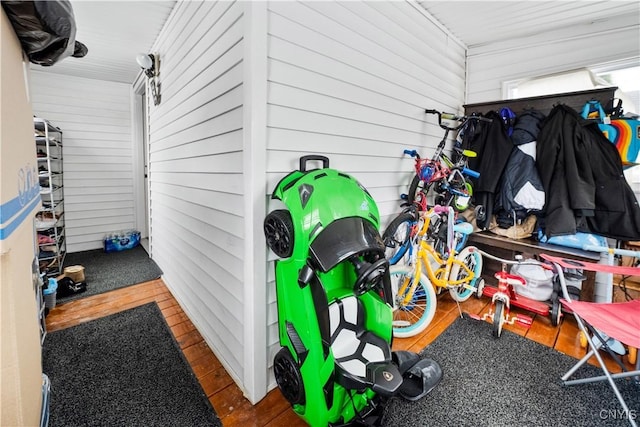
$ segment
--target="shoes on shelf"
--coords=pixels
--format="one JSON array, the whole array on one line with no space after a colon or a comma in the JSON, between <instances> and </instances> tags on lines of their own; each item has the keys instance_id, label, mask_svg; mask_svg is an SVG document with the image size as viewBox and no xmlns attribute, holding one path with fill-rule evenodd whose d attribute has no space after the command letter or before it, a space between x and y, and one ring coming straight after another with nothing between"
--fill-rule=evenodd
<instances>
[{"instance_id":1,"label":"shoes on shelf","mask_svg":"<svg viewBox=\"0 0 640 427\"><path fill-rule=\"evenodd\" d=\"M50 251L40 250L38 256L39 259L43 260L52 258L56 256L56 253L52 251Z\"/></svg>"},{"instance_id":2,"label":"shoes on shelf","mask_svg":"<svg viewBox=\"0 0 640 427\"><path fill-rule=\"evenodd\" d=\"M49 228L54 227L60 217L53 212L39 212L35 217L35 224L36 228L40 230Z\"/></svg>"},{"instance_id":3,"label":"shoes on shelf","mask_svg":"<svg viewBox=\"0 0 640 427\"><path fill-rule=\"evenodd\" d=\"M56 246L54 245L49 245L45 246L42 246L40 249L41 252L50 253L54 255L57 254L58 250Z\"/></svg>"},{"instance_id":4,"label":"shoes on shelf","mask_svg":"<svg viewBox=\"0 0 640 427\"><path fill-rule=\"evenodd\" d=\"M49 194L61 188L59 185L54 184L51 186L40 186L40 193L43 194ZM47 184L49 184L48 181Z\"/></svg>"},{"instance_id":5,"label":"shoes on shelf","mask_svg":"<svg viewBox=\"0 0 640 427\"><path fill-rule=\"evenodd\" d=\"M55 239L48 235L38 233L38 244L41 245L49 244L53 244L55 243Z\"/></svg>"}]
</instances>

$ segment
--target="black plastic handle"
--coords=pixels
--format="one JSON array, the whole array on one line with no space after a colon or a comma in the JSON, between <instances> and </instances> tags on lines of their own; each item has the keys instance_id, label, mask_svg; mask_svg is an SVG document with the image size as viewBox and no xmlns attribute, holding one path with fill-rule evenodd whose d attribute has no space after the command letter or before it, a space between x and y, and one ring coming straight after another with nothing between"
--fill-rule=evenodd
<instances>
[{"instance_id":1,"label":"black plastic handle","mask_svg":"<svg viewBox=\"0 0 640 427\"><path fill-rule=\"evenodd\" d=\"M304 156L300 157L300 171L305 172L307 171L306 167L306 163L309 161L322 161L323 164L323 168L328 168L329 166L329 161L328 157L319 155L306 155L308 156Z\"/></svg>"}]
</instances>

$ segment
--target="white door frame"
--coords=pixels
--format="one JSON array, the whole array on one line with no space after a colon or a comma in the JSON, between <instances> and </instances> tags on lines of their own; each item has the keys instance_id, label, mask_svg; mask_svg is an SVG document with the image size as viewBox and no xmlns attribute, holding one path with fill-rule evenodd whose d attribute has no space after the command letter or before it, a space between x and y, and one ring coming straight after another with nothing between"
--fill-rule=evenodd
<instances>
[{"instance_id":1,"label":"white door frame","mask_svg":"<svg viewBox=\"0 0 640 427\"><path fill-rule=\"evenodd\" d=\"M145 170L145 166L148 166L148 126L144 125L147 123L148 117L144 117L143 107L147 105L143 100L143 96L146 100L147 86L147 81L142 71L132 85L131 98L132 129L133 173L134 205L134 211L136 228L141 234L141 239L149 238L149 253L151 256L151 243L149 197L149 189L145 182L148 171Z\"/></svg>"}]
</instances>

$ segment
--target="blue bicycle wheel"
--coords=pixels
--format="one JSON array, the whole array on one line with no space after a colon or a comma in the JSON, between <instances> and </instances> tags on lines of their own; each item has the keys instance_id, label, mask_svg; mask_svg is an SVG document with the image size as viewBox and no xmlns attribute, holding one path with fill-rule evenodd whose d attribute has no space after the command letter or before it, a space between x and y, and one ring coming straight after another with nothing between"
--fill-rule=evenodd
<instances>
[{"instance_id":1,"label":"blue bicycle wheel","mask_svg":"<svg viewBox=\"0 0 640 427\"><path fill-rule=\"evenodd\" d=\"M410 240L412 227L416 222L413 213L403 212L394 219L386 228L382 236L383 241L385 245L385 256L389 261L389 265L394 265L399 262L406 253L411 244Z\"/></svg>"},{"instance_id":2,"label":"blue bicycle wheel","mask_svg":"<svg viewBox=\"0 0 640 427\"><path fill-rule=\"evenodd\" d=\"M432 322L436 309L436 296L432 285L428 280L426 276L422 276L413 293L409 295L414 272L413 267L401 266L395 266L390 269L391 285L393 292L393 333L394 337L404 338L413 336L423 331ZM398 294L401 288L404 288L402 294Z\"/></svg>"},{"instance_id":3,"label":"blue bicycle wheel","mask_svg":"<svg viewBox=\"0 0 640 427\"><path fill-rule=\"evenodd\" d=\"M473 278L467 282L467 286L459 286L449 289L451 297L455 300L461 302L465 301L471 297L475 289L475 285L481 277L483 263L481 254L474 248L470 247L466 247L455 257L464 263L463 264L473 272ZM461 280L467 277L468 275L467 271L458 264L453 264L449 277L450 280Z\"/></svg>"}]
</instances>

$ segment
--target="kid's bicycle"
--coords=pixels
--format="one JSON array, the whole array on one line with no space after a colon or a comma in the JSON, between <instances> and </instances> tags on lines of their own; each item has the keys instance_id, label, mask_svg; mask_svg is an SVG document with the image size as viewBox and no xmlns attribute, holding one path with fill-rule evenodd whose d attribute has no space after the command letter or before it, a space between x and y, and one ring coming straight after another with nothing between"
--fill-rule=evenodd
<instances>
[{"instance_id":1,"label":"kid's bicycle","mask_svg":"<svg viewBox=\"0 0 640 427\"><path fill-rule=\"evenodd\" d=\"M411 255L417 250L418 244L416 237L420 229L423 218L415 205L411 205L406 207L397 217L392 220L386 228L382 236L386 248L385 256L388 260L390 265L394 265L403 260L407 263L411 259ZM432 245L442 257L447 256L448 251L447 240L449 221L446 214L441 214L440 218L436 221L432 221L430 233L434 239ZM457 231L454 226L454 246L457 254L463 249L468 239L468 234ZM465 218L460 216L454 215L454 225L466 222Z\"/></svg>"},{"instance_id":2,"label":"kid's bicycle","mask_svg":"<svg viewBox=\"0 0 640 427\"><path fill-rule=\"evenodd\" d=\"M441 112L428 108L425 113L438 115L438 125L445 130L444 135L431 159L422 159L416 150L404 150L405 154L415 158L415 174L410 185L406 198L409 203L418 205L422 210L426 210L427 202L427 195L432 188L436 194L434 204L454 206L458 211L463 211L468 207L473 191L471 184L465 177L479 178L479 173L467 168L468 158L476 157L476 152L469 150L463 150L456 147L453 148L457 158L455 162L443 152L450 132L459 130L471 120L488 121L492 120L477 116L458 116L454 114ZM456 122L456 125L451 125L450 122Z\"/></svg>"},{"instance_id":3,"label":"kid's bicycle","mask_svg":"<svg viewBox=\"0 0 640 427\"><path fill-rule=\"evenodd\" d=\"M482 257L475 247L466 247L458 254L454 248L454 233L471 234L472 225L468 223L453 224L453 208L449 207L436 206L421 215L422 219L419 230L416 235L417 249L411 256L409 264L393 266L390 270L394 303L393 312L393 334L397 337L410 337L424 330L432 320L436 309L436 290L448 289L455 302L465 301L476 291L475 282L480 276L482 268ZM445 256L433 248L433 225L440 221L445 211L449 223L447 240L448 246Z\"/></svg>"}]
</instances>

